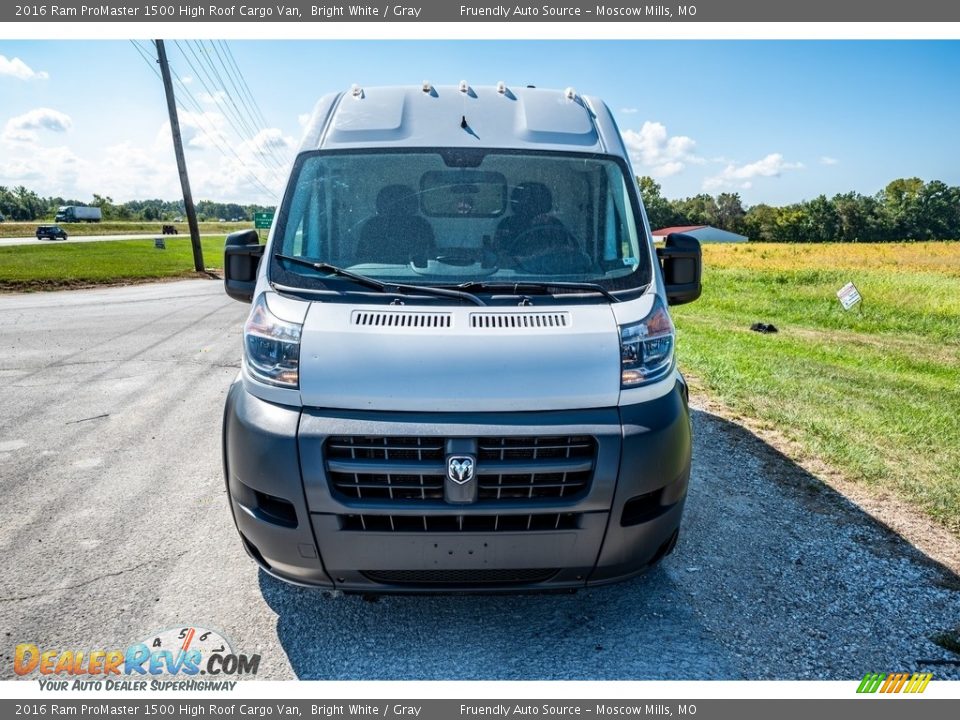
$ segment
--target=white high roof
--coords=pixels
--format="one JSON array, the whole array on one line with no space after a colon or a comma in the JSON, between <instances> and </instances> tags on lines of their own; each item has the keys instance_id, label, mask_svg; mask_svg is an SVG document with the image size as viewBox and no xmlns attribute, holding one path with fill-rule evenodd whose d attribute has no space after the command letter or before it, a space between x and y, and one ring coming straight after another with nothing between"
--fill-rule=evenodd
<instances>
[{"instance_id":1,"label":"white high roof","mask_svg":"<svg viewBox=\"0 0 960 720\"><path fill-rule=\"evenodd\" d=\"M597 98L581 96L571 89L553 90L499 85L495 87L433 86L426 84L401 87L354 87L346 92L327 95L318 102L299 151L385 146L421 147L530 148L604 153L625 156L625 152L611 114L605 104Z\"/></svg>"}]
</instances>

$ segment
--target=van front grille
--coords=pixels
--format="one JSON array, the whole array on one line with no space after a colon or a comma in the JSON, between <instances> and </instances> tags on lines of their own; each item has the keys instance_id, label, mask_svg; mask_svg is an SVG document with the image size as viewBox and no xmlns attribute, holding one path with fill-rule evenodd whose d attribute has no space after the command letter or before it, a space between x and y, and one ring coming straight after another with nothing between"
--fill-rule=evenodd
<instances>
[{"instance_id":1,"label":"van front grille","mask_svg":"<svg viewBox=\"0 0 960 720\"><path fill-rule=\"evenodd\" d=\"M325 442L324 453L327 472L334 492L351 500L392 501L443 501L446 472L445 438L430 437L330 436ZM596 440L590 436L478 437L476 476L479 501L545 500L576 497L588 489L592 478L597 450Z\"/></svg>"},{"instance_id":2,"label":"van front grille","mask_svg":"<svg viewBox=\"0 0 960 720\"><path fill-rule=\"evenodd\" d=\"M577 529L580 523L581 513L539 513L534 514L486 515L404 515L352 514L339 516L341 530L348 531L412 533L505 532L533 532Z\"/></svg>"}]
</instances>

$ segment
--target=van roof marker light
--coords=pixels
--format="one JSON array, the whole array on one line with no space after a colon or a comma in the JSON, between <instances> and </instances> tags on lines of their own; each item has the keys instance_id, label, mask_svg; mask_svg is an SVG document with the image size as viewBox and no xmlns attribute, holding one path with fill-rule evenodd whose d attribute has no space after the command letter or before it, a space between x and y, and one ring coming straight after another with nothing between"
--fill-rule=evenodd
<instances>
[{"instance_id":1,"label":"van roof marker light","mask_svg":"<svg viewBox=\"0 0 960 720\"><path fill-rule=\"evenodd\" d=\"M564 94L565 98L569 100L575 100L577 95L576 91L573 87L569 87L565 89Z\"/></svg>"},{"instance_id":2,"label":"van roof marker light","mask_svg":"<svg viewBox=\"0 0 960 720\"><path fill-rule=\"evenodd\" d=\"M350 91L352 96L357 99L361 99L365 96L362 87L357 84L353 84Z\"/></svg>"},{"instance_id":3,"label":"van roof marker light","mask_svg":"<svg viewBox=\"0 0 960 720\"><path fill-rule=\"evenodd\" d=\"M506 88L507 90L505 83L502 81L498 81L496 88L497 92L502 95L506 94Z\"/></svg>"},{"instance_id":4,"label":"van roof marker light","mask_svg":"<svg viewBox=\"0 0 960 720\"><path fill-rule=\"evenodd\" d=\"M464 94L468 94L470 89L470 88L466 80L461 80L459 84L459 91Z\"/></svg>"},{"instance_id":5,"label":"van roof marker light","mask_svg":"<svg viewBox=\"0 0 960 720\"><path fill-rule=\"evenodd\" d=\"M433 89L431 84L430 82L425 80L422 84L421 88L423 93L427 93L427 94L431 93L432 89Z\"/></svg>"}]
</instances>

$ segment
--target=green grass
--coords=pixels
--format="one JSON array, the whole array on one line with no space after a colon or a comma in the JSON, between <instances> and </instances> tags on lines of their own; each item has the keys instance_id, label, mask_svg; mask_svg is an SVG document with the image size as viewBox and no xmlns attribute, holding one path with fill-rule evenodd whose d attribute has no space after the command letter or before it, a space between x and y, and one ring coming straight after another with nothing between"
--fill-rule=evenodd
<instances>
[{"instance_id":1,"label":"green grass","mask_svg":"<svg viewBox=\"0 0 960 720\"><path fill-rule=\"evenodd\" d=\"M58 242L48 245L27 245L0 247L0 290L52 289L93 284L190 276L194 275L190 239L180 236L175 238L167 237L165 250L155 249L153 240L126 240L82 242ZM223 236L202 238L205 265L209 268L221 268L223 263Z\"/></svg>"},{"instance_id":2,"label":"green grass","mask_svg":"<svg viewBox=\"0 0 960 720\"><path fill-rule=\"evenodd\" d=\"M960 243L888 245L886 262L867 261L871 246L764 246L760 249L704 247L704 294L696 303L675 309L680 363L706 391L737 411L770 425L850 478L893 493L919 507L955 532L960 532L960 277ZM861 308L843 311L834 292L852 279L865 297ZM773 323L781 332L763 336L748 329L756 321ZM927 249L945 260L931 267L912 261ZM806 255L801 263L791 256L798 251Z\"/></svg>"},{"instance_id":3,"label":"green grass","mask_svg":"<svg viewBox=\"0 0 960 720\"><path fill-rule=\"evenodd\" d=\"M124 234L160 234L164 224L172 224L178 231L180 235L190 235L186 222L174 223L159 221L148 222L136 221L106 221L98 223L56 223L52 220L29 222L19 222L7 221L0 224L0 238L31 237L35 235L36 228L40 225L58 224L71 236L111 235ZM200 233L229 233L237 230L253 228L252 220L244 222L199 222Z\"/></svg>"}]
</instances>

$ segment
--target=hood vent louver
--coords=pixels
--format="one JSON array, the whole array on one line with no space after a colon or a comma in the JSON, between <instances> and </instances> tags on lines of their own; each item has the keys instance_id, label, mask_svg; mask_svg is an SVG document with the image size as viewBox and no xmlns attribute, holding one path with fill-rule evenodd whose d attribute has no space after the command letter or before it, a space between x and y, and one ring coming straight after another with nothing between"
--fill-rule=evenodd
<instances>
[{"instance_id":1,"label":"hood vent louver","mask_svg":"<svg viewBox=\"0 0 960 720\"><path fill-rule=\"evenodd\" d=\"M416 329L425 328L452 328L452 319L449 313L397 311L384 312L371 311L353 311L352 316L352 324L357 326Z\"/></svg>"},{"instance_id":2,"label":"hood vent louver","mask_svg":"<svg viewBox=\"0 0 960 720\"><path fill-rule=\"evenodd\" d=\"M540 312L520 313L512 312L510 313L471 313L470 318L470 327L486 329L515 329L519 330L534 329L556 329L570 327L571 323L568 312Z\"/></svg>"}]
</instances>

